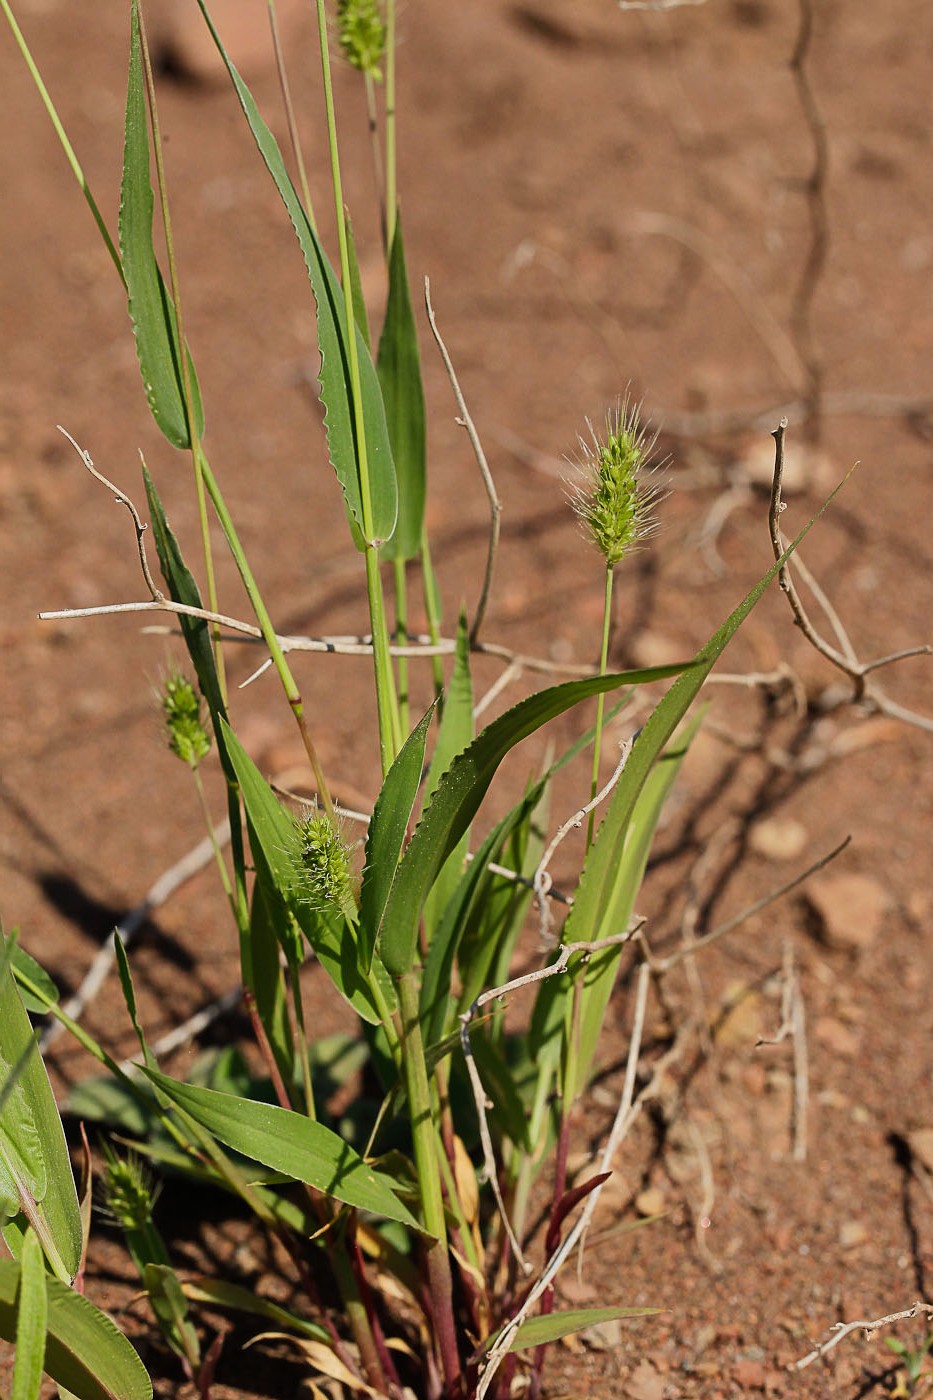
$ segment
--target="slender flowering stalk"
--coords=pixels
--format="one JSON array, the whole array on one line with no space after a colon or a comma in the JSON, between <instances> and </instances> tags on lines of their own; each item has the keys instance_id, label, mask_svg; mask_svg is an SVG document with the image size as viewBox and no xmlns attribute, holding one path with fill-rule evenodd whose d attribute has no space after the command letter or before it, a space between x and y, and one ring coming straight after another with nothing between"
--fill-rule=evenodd
<instances>
[{"instance_id":1,"label":"slender flowering stalk","mask_svg":"<svg viewBox=\"0 0 933 1400\"><path fill-rule=\"evenodd\" d=\"M390 83L393 77L393 61L388 13L384 16L384 0L338 0L337 11L338 42L344 58L364 76L370 140L385 256L388 261L391 244L390 228L394 228L394 216L390 219L387 207L386 183L379 133L376 88L383 80L383 62L387 69L386 94L388 99Z\"/></svg>"},{"instance_id":2,"label":"slender flowering stalk","mask_svg":"<svg viewBox=\"0 0 933 1400\"><path fill-rule=\"evenodd\" d=\"M639 548L657 529L656 508L665 493L657 475L664 464L651 462L657 435L649 435L641 425L639 408L625 397L607 417L605 437L600 438L587 420L591 441L580 438L581 456L576 462L581 479L572 486L572 503L585 531L604 559L606 571L600 675L607 671L614 570L625 557ZM598 699L591 788L591 800L598 791L604 702L602 694ZM595 813L590 811L587 828L587 849L593 841Z\"/></svg>"},{"instance_id":3,"label":"slender flowering stalk","mask_svg":"<svg viewBox=\"0 0 933 1400\"><path fill-rule=\"evenodd\" d=\"M360 526L366 543L365 554L366 575L373 647L374 672L383 777L402 745L402 738L394 673L391 661L382 580L379 568L379 541L373 530L372 482L365 428L356 326L352 295L349 242L342 187L326 13L324 0L316 0L325 108L343 291L346 341L348 353L348 379L356 440L361 512Z\"/></svg>"}]
</instances>

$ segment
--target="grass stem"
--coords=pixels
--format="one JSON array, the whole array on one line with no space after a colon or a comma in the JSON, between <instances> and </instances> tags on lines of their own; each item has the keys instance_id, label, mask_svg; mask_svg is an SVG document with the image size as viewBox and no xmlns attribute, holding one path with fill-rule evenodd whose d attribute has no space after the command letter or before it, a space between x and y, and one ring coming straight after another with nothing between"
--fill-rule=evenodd
<instances>
[{"instance_id":1,"label":"grass stem","mask_svg":"<svg viewBox=\"0 0 933 1400\"><path fill-rule=\"evenodd\" d=\"M614 570L611 564L606 565L602 636L599 666L599 675L605 675L607 671L611 623ZM598 695L595 730L590 800L594 800L599 789L599 775L602 733L604 718L604 694ZM595 823L595 807L588 815L586 839L586 851L592 845Z\"/></svg>"},{"instance_id":2,"label":"grass stem","mask_svg":"<svg viewBox=\"0 0 933 1400\"><path fill-rule=\"evenodd\" d=\"M274 0L267 0L271 33L277 70L292 150L300 182L304 210L312 230L316 232L316 226L310 189L287 73L280 37Z\"/></svg>"},{"instance_id":3,"label":"grass stem","mask_svg":"<svg viewBox=\"0 0 933 1400\"><path fill-rule=\"evenodd\" d=\"M407 1087L416 1166L424 1227L432 1239L427 1247L427 1262L435 1333L448 1395L452 1397L462 1394L462 1377L453 1311L452 1280L448 1250L447 1231L439 1165L436 1128L434 1123L421 1028L418 977L410 970L397 980L402 1034L403 1062Z\"/></svg>"},{"instance_id":4,"label":"grass stem","mask_svg":"<svg viewBox=\"0 0 933 1400\"><path fill-rule=\"evenodd\" d=\"M7 0L0 0L0 4L29 72L34 85L45 107L68 162L87 203L106 248L125 287L126 281L120 256L114 243L79 162L29 48Z\"/></svg>"},{"instance_id":5,"label":"grass stem","mask_svg":"<svg viewBox=\"0 0 933 1400\"><path fill-rule=\"evenodd\" d=\"M203 475L203 457L195 411L191 370L185 333L180 281L178 273L164 164L164 158L153 71L141 5L138 9L139 33L148 99L153 150L169 273L169 282L178 338L178 356L190 448L195 480L202 549L210 611L218 611L218 602ZM212 630L214 655L221 695L226 702L226 684L221 629L215 624Z\"/></svg>"},{"instance_id":6,"label":"grass stem","mask_svg":"<svg viewBox=\"0 0 933 1400\"><path fill-rule=\"evenodd\" d=\"M396 610L395 642L402 647L407 644L409 636L406 561L397 557L393 562ZM402 735L408 734L410 727L410 708L408 659L404 656L398 656L396 660L396 669L398 685L398 697L399 719Z\"/></svg>"},{"instance_id":7,"label":"grass stem","mask_svg":"<svg viewBox=\"0 0 933 1400\"><path fill-rule=\"evenodd\" d=\"M369 600L382 770L385 775L401 745L401 740L379 561L379 541L374 538L372 498L359 363L358 335L353 304L346 216L343 197L325 7L324 0L317 0L318 25L330 156L343 292L350 392L353 406L362 517L362 530L365 542L367 592Z\"/></svg>"},{"instance_id":8,"label":"grass stem","mask_svg":"<svg viewBox=\"0 0 933 1400\"><path fill-rule=\"evenodd\" d=\"M385 109L385 139L386 161L385 194L386 234L386 250L391 249L394 237L397 212L397 141L396 118L396 0L386 0Z\"/></svg>"}]
</instances>

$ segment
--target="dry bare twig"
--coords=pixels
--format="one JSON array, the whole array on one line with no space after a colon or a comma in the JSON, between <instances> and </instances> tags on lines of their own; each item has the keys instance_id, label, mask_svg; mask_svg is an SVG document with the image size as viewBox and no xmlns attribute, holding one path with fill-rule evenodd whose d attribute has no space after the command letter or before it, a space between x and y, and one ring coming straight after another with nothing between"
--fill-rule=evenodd
<instances>
[{"instance_id":1,"label":"dry bare twig","mask_svg":"<svg viewBox=\"0 0 933 1400\"><path fill-rule=\"evenodd\" d=\"M597 1174L610 1173L616 1153L646 1105L658 1097L667 1072L692 1037L693 1025L689 1020L681 1027L669 1049L654 1065L650 1079L638 1096L633 1095L641 1047L649 982L649 971L645 963L639 967L633 1023L622 1095L613 1124L600 1158ZM477 1400L485 1396L494 1373L507 1353L515 1332L554 1278L564 1262L588 1232L603 1186L603 1181L587 1196L583 1211L572 1229L554 1252L519 1310L499 1335L489 1354L477 1393Z\"/></svg>"},{"instance_id":2,"label":"dry bare twig","mask_svg":"<svg viewBox=\"0 0 933 1400\"><path fill-rule=\"evenodd\" d=\"M885 693L868 682L868 676L881 667L910 656L933 654L933 646L924 644L864 663L857 660L857 654L837 614L825 599L827 616L840 644L836 647L821 635L809 617L794 583L789 564L785 562L779 572L780 588L787 598L796 623L808 641L819 653L853 682L853 701L868 703L881 713L933 732L933 718L915 713L890 700ZM774 559L779 559L786 548L780 527L780 517L785 508L782 496L786 420L782 419L772 434L775 441L775 462L769 510L769 529ZM816 595L819 602L823 597L821 589ZM795 564L800 569L799 558Z\"/></svg>"},{"instance_id":3,"label":"dry bare twig","mask_svg":"<svg viewBox=\"0 0 933 1400\"><path fill-rule=\"evenodd\" d=\"M128 509L133 519L141 568L149 596L147 600L39 612L39 620L55 621L132 612L164 612L198 619L227 628L244 640L262 642L262 632L256 625L231 616L177 602L165 596L155 583L148 565L143 538L147 527L133 501L96 468L90 456L63 427L60 431L72 444L88 472L115 494L116 500ZM568 665L514 652L502 646L478 642L476 635L485 610L498 536L498 502L484 456L481 461L494 515L486 582L471 637L473 649L524 670L573 676L594 674L592 665ZM367 636L314 637L276 635L283 652L298 651L352 655L372 655L372 638ZM453 653L457 643L451 638L433 642L430 638L418 637L413 644L391 645L391 654L398 657L425 658ZM466 423L477 451L483 453L468 415ZM242 685L248 684L267 669L271 663L268 659ZM460 394L459 401L466 415Z\"/></svg>"},{"instance_id":4,"label":"dry bare twig","mask_svg":"<svg viewBox=\"0 0 933 1400\"><path fill-rule=\"evenodd\" d=\"M699 1167L701 1195L699 1203L694 1213L694 1234L698 1251L705 1264L713 1274L722 1274L723 1266L709 1248L706 1232L710 1224L715 1201L715 1182L710 1154L705 1140L697 1124L688 1116L686 1120L686 1129Z\"/></svg>"},{"instance_id":5,"label":"dry bare twig","mask_svg":"<svg viewBox=\"0 0 933 1400\"><path fill-rule=\"evenodd\" d=\"M476 645L488 603L499 540L502 508L491 472L476 428L468 409L448 351L437 326L430 295L430 280L425 278L424 295L427 314L430 326L445 366L461 416L455 421L466 430L483 479L489 501L491 520L485 574L479 601L470 632L471 647Z\"/></svg>"},{"instance_id":6,"label":"dry bare twig","mask_svg":"<svg viewBox=\"0 0 933 1400\"><path fill-rule=\"evenodd\" d=\"M552 882L548 867L557 848L572 830L580 828L585 818L608 797L617 784L623 773L634 745L634 739L630 738L623 743L621 755L616 767L607 783L588 803L562 824L544 851L533 878L532 885L539 911L541 944L547 944L550 932L550 918L547 898L551 890Z\"/></svg>"},{"instance_id":7,"label":"dry bare twig","mask_svg":"<svg viewBox=\"0 0 933 1400\"><path fill-rule=\"evenodd\" d=\"M825 1355L854 1331L863 1331L869 1340L876 1330L899 1321L912 1319L922 1313L929 1317L933 1317L933 1304L918 1300L913 1306L907 1309L871 1320L862 1320L834 1324L832 1334L827 1341L821 1343L805 1356L789 1366L791 1371L800 1371Z\"/></svg>"},{"instance_id":8,"label":"dry bare twig","mask_svg":"<svg viewBox=\"0 0 933 1400\"><path fill-rule=\"evenodd\" d=\"M139 560L145 581L153 601L160 604L165 602L164 596L155 583L149 569L145 548L144 535L148 527L142 520L138 511L132 500L97 469L88 451L82 448L64 427L57 425L57 429L71 443L88 472L97 480L114 493L116 501L127 508L133 520L136 535Z\"/></svg>"},{"instance_id":9,"label":"dry bare twig","mask_svg":"<svg viewBox=\"0 0 933 1400\"><path fill-rule=\"evenodd\" d=\"M778 1045L788 1038L792 1040L794 1065L793 1159L801 1163L807 1158L807 1123L809 1100L809 1078L805 1012L799 973L796 967L793 943L788 938L784 944L782 983L781 1023L774 1036L758 1038L755 1048Z\"/></svg>"},{"instance_id":10,"label":"dry bare twig","mask_svg":"<svg viewBox=\"0 0 933 1400\"><path fill-rule=\"evenodd\" d=\"M557 959L545 967L510 980L504 984L481 993L460 1017L460 1040L470 1079L478 1118L485 1171L494 1194L500 1215L517 1262L524 1272L528 1273L529 1267L508 1217L499 1187L494 1151L486 1115L488 1100L475 1062L469 1037L471 1024L482 1007L493 1001L502 1000L510 993L523 987L547 980L566 971L571 957L579 953L585 956L629 941L639 923L627 931L598 940L570 943L560 946Z\"/></svg>"},{"instance_id":11,"label":"dry bare twig","mask_svg":"<svg viewBox=\"0 0 933 1400\"><path fill-rule=\"evenodd\" d=\"M485 1359L476 1392L476 1400L483 1400L501 1363L509 1351L515 1333L552 1281L587 1229L604 1183L597 1185L587 1198L585 1208L573 1227L553 1253L518 1310L501 1331ZM646 966L642 965L639 971L635 1009L622 1099L602 1157L601 1171L610 1170L604 1164L610 1161L631 1123L636 1105L633 1101L635 1079L640 1052L649 979ZM588 946L590 951L629 938L632 934L628 932L615 939L599 940ZM560 954L578 949L588 945L567 945Z\"/></svg>"},{"instance_id":12,"label":"dry bare twig","mask_svg":"<svg viewBox=\"0 0 933 1400\"><path fill-rule=\"evenodd\" d=\"M829 248L829 220L826 191L829 163L829 148L825 123L816 100L808 69L813 34L814 0L799 0L799 25L795 44L789 65L811 140L813 153L813 166L804 184L810 228L810 243L795 294L791 315L794 340L807 377L807 419L814 439L819 436L821 415L822 367L816 351L812 322L812 312L814 296L825 267Z\"/></svg>"}]
</instances>

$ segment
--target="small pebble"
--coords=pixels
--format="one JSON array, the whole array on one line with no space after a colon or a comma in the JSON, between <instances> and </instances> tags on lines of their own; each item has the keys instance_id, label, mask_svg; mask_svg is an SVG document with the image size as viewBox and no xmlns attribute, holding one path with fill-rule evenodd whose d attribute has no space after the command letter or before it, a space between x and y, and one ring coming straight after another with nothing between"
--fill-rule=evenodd
<instances>
[{"instance_id":1,"label":"small pebble","mask_svg":"<svg viewBox=\"0 0 933 1400\"><path fill-rule=\"evenodd\" d=\"M667 1200L663 1191L657 1187L648 1187L637 1195L635 1199L635 1208L640 1216L647 1217L663 1214L667 1208Z\"/></svg>"},{"instance_id":2,"label":"small pebble","mask_svg":"<svg viewBox=\"0 0 933 1400\"><path fill-rule=\"evenodd\" d=\"M821 937L830 947L853 951L863 951L875 942L881 930L890 901L886 890L870 876L855 873L851 874L830 874L816 877L806 887L805 894L807 901L819 920Z\"/></svg>"},{"instance_id":3,"label":"small pebble","mask_svg":"<svg viewBox=\"0 0 933 1400\"><path fill-rule=\"evenodd\" d=\"M751 830L749 841L751 848L758 854L771 861L787 861L795 859L805 850L809 839L809 832L800 822L790 819L765 819L757 824Z\"/></svg>"},{"instance_id":4,"label":"small pebble","mask_svg":"<svg viewBox=\"0 0 933 1400\"><path fill-rule=\"evenodd\" d=\"M857 1220L849 1220L841 1223L838 1234L839 1242L842 1248L847 1250L857 1247L865 1242L868 1237L868 1230L862 1222Z\"/></svg>"}]
</instances>

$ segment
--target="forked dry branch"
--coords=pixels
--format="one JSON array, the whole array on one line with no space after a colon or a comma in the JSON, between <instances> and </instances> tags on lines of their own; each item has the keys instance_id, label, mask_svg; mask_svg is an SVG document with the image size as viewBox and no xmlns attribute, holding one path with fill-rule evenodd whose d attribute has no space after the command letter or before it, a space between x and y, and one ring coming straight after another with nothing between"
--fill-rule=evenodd
<instances>
[{"instance_id":1,"label":"forked dry branch","mask_svg":"<svg viewBox=\"0 0 933 1400\"><path fill-rule=\"evenodd\" d=\"M817 587L815 595L840 643L835 647L821 635L808 615L794 583L790 564L784 563L779 574L779 586L787 597L796 623L814 649L853 682L852 701L867 705L876 711L933 733L933 717L919 714L894 702L879 688L868 681L872 673L909 657L933 654L933 645L922 644L866 662L859 662L855 649L838 615L821 588ZM772 434L776 443L775 464L769 511L769 529L775 560L780 559L786 547L780 528L780 517L785 508L782 496L786 421L782 421Z\"/></svg>"},{"instance_id":2,"label":"forked dry branch","mask_svg":"<svg viewBox=\"0 0 933 1400\"><path fill-rule=\"evenodd\" d=\"M868 1339L880 1328L923 1315L933 1318L933 1304L919 1300L913 1306L907 1309L870 1320L858 1320L845 1323L839 1322L835 1324L828 1339L817 1346L803 1357L789 1366L790 1370L799 1372L816 1361L823 1358L836 1346L848 1336L857 1331L862 1331Z\"/></svg>"}]
</instances>

